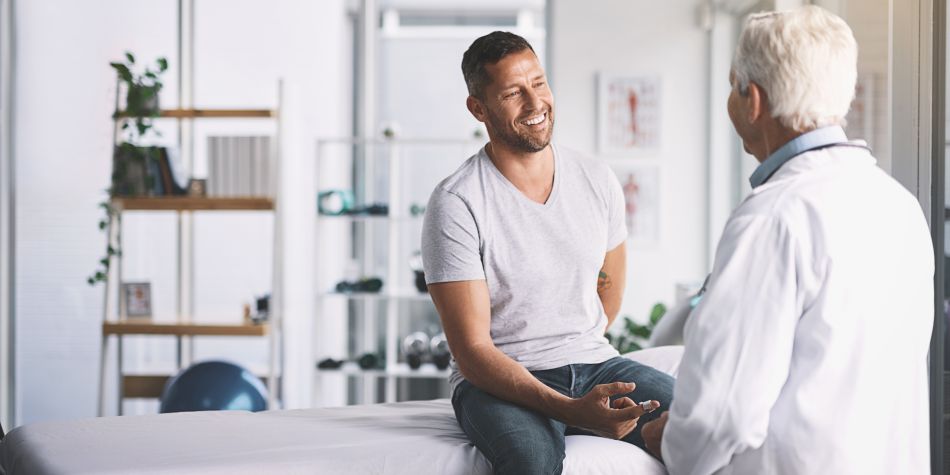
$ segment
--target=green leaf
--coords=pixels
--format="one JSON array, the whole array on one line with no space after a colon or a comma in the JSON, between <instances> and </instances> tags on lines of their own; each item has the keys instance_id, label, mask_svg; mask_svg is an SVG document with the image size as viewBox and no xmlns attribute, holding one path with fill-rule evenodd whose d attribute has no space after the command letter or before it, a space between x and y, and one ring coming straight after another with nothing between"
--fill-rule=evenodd
<instances>
[{"instance_id":1,"label":"green leaf","mask_svg":"<svg viewBox=\"0 0 950 475\"><path fill-rule=\"evenodd\" d=\"M103 220L100 220L98 224L98 226L100 230L104 230L107 226L107 221Z\"/></svg>"},{"instance_id":2,"label":"green leaf","mask_svg":"<svg viewBox=\"0 0 950 475\"><path fill-rule=\"evenodd\" d=\"M126 50L125 55L130 65L131 64L135 64L135 59L132 53L127 51Z\"/></svg>"},{"instance_id":3,"label":"green leaf","mask_svg":"<svg viewBox=\"0 0 950 475\"><path fill-rule=\"evenodd\" d=\"M92 277L88 277L87 279L87 283L88 285L93 286L96 284L96 280Z\"/></svg>"},{"instance_id":4,"label":"green leaf","mask_svg":"<svg viewBox=\"0 0 950 475\"><path fill-rule=\"evenodd\" d=\"M159 67L159 72L163 72L167 70L168 66L168 63L166 58L164 57L160 57L157 59L157 63Z\"/></svg>"},{"instance_id":5,"label":"green leaf","mask_svg":"<svg viewBox=\"0 0 950 475\"><path fill-rule=\"evenodd\" d=\"M121 80L129 84L133 84L133 77L131 72L127 66L121 63L113 62L109 64L117 71L117 72Z\"/></svg>"},{"instance_id":6,"label":"green leaf","mask_svg":"<svg viewBox=\"0 0 950 475\"><path fill-rule=\"evenodd\" d=\"M658 303L653 306L650 316L650 321L653 326L655 326L666 312L667 310L666 306L662 303Z\"/></svg>"},{"instance_id":7,"label":"green leaf","mask_svg":"<svg viewBox=\"0 0 950 475\"><path fill-rule=\"evenodd\" d=\"M641 338L648 339L652 333L650 329L645 326L639 326L635 327L631 333Z\"/></svg>"},{"instance_id":8,"label":"green leaf","mask_svg":"<svg viewBox=\"0 0 950 475\"><path fill-rule=\"evenodd\" d=\"M153 79L157 79L157 77L155 73L150 70L147 70L144 75L149 78L155 80Z\"/></svg>"}]
</instances>

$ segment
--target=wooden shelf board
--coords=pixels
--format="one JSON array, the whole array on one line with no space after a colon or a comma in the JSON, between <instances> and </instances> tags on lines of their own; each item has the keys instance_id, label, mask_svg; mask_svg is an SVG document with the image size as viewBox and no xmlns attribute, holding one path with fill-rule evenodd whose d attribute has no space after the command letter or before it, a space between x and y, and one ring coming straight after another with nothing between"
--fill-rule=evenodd
<instances>
[{"instance_id":1,"label":"wooden shelf board","mask_svg":"<svg viewBox=\"0 0 950 475\"><path fill-rule=\"evenodd\" d=\"M157 197L117 197L112 200L115 206L124 211L167 211L224 210L274 210L274 200L269 197L242 197L226 198L179 196L159 196Z\"/></svg>"},{"instance_id":2,"label":"wooden shelf board","mask_svg":"<svg viewBox=\"0 0 950 475\"><path fill-rule=\"evenodd\" d=\"M122 379L123 398L160 398L166 383L173 375L165 374L149 374L151 375L139 374L133 375L125 374ZM266 387L267 383L267 375L256 374L257 377ZM277 377L279 388L280 377Z\"/></svg>"},{"instance_id":3,"label":"wooden shelf board","mask_svg":"<svg viewBox=\"0 0 950 475\"><path fill-rule=\"evenodd\" d=\"M160 111L159 117L166 118L269 118L276 117L276 111L269 109L164 109ZM116 117L128 117L127 111L120 111L115 114Z\"/></svg>"},{"instance_id":4,"label":"wooden shelf board","mask_svg":"<svg viewBox=\"0 0 950 475\"><path fill-rule=\"evenodd\" d=\"M257 325L233 324L204 324L180 322L157 323L147 319L139 320L132 320L104 322L102 326L102 332L103 336L116 335L161 335L184 336L266 336L269 331L269 323Z\"/></svg>"}]
</instances>

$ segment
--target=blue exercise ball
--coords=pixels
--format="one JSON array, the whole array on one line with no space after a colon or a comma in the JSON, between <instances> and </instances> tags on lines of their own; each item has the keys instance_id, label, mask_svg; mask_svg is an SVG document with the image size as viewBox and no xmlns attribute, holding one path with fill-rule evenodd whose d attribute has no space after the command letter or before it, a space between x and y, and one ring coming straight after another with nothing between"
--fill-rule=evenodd
<instances>
[{"instance_id":1,"label":"blue exercise ball","mask_svg":"<svg viewBox=\"0 0 950 475\"><path fill-rule=\"evenodd\" d=\"M195 364L183 370L167 382L162 393L160 409L160 413L220 410L243 410L255 412L267 410L267 391L261 380L240 366L226 361L207 361Z\"/></svg>"}]
</instances>

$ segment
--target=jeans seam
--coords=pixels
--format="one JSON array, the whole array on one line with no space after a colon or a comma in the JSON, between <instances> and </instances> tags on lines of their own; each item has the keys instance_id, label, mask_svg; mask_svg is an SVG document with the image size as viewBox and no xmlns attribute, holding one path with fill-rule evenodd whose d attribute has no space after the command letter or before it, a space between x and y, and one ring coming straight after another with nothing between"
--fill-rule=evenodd
<instances>
[{"instance_id":1,"label":"jeans seam","mask_svg":"<svg viewBox=\"0 0 950 475\"><path fill-rule=\"evenodd\" d=\"M576 379L574 367L573 365L569 365L571 375L570 390L570 397L574 398L575 397L575 383Z\"/></svg>"}]
</instances>

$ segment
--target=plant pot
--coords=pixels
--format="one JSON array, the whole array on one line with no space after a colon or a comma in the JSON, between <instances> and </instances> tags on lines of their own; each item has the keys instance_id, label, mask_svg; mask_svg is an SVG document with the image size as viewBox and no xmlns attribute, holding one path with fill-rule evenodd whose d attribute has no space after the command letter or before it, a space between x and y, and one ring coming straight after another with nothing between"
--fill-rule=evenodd
<instances>
[{"instance_id":1,"label":"plant pot","mask_svg":"<svg viewBox=\"0 0 950 475\"><path fill-rule=\"evenodd\" d=\"M124 143L114 148L111 195L116 196L143 196L161 193L155 193L157 162L155 158L158 153L158 147L146 147L136 146L128 143Z\"/></svg>"},{"instance_id":2,"label":"plant pot","mask_svg":"<svg viewBox=\"0 0 950 475\"><path fill-rule=\"evenodd\" d=\"M154 86L131 85L128 89L126 99L127 103L126 108L129 115L136 117L153 116L158 114L160 110L159 94L161 86Z\"/></svg>"}]
</instances>

